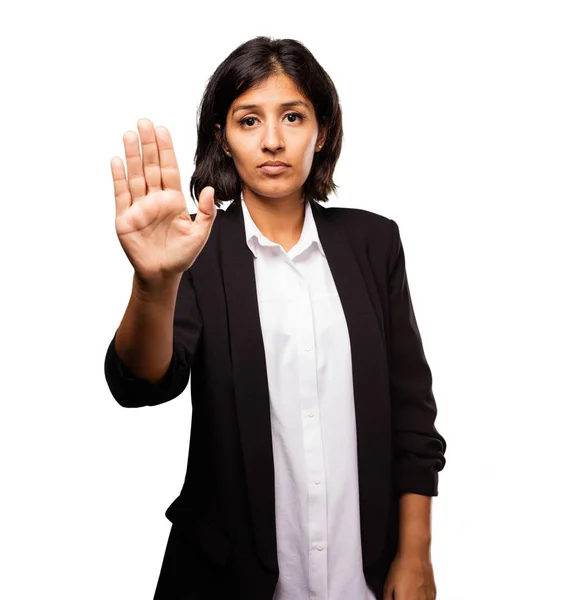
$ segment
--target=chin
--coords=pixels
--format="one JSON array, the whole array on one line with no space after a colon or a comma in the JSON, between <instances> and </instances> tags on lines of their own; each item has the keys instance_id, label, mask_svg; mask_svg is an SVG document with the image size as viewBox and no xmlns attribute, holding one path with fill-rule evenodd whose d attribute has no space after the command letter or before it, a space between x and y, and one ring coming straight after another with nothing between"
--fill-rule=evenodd
<instances>
[{"instance_id":1,"label":"chin","mask_svg":"<svg viewBox=\"0 0 567 600\"><path fill-rule=\"evenodd\" d=\"M250 191L257 195L272 198L286 197L299 192L302 186L285 184L275 181L271 183L272 184L263 182L262 185L254 186L246 186Z\"/></svg>"}]
</instances>

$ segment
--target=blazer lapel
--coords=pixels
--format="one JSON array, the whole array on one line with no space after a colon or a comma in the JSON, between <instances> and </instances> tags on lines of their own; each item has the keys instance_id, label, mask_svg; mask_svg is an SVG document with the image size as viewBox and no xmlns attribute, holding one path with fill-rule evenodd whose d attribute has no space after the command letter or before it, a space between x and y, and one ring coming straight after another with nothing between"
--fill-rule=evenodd
<instances>
[{"instance_id":1,"label":"blazer lapel","mask_svg":"<svg viewBox=\"0 0 567 600\"><path fill-rule=\"evenodd\" d=\"M246 243L241 201L236 199L227 209L220 223L221 265L226 296L236 408L257 551L264 567L278 573L276 537L274 470L271 432L269 390L257 296L253 257ZM369 294L364 276L351 245L339 211L331 211L311 200L312 210L320 239L325 251L346 318L351 344L357 435L360 511L363 561L365 565L373 563L380 555L388 507L384 502L383 486L389 477L389 438L384 435L384 422L390 423L386 399L379 397L378 391L387 385L386 355L380 326Z\"/></svg>"},{"instance_id":2,"label":"blazer lapel","mask_svg":"<svg viewBox=\"0 0 567 600\"><path fill-rule=\"evenodd\" d=\"M227 303L230 350L231 354L237 416L240 433L256 548L265 567L278 573L277 558L275 510L275 490L268 381L256 288L253 255L246 243L244 221L240 200L234 200L226 210L224 217L220 222L221 265Z\"/></svg>"}]
</instances>

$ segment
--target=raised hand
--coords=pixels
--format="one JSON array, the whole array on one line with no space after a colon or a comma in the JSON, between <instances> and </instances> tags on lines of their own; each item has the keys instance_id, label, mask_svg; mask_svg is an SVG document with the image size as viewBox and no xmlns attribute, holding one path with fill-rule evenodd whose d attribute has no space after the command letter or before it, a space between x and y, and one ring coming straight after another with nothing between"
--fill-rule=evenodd
<instances>
[{"instance_id":1,"label":"raised hand","mask_svg":"<svg viewBox=\"0 0 567 600\"><path fill-rule=\"evenodd\" d=\"M214 187L208 186L201 191L195 221L191 220L181 188L180 175L170 134L164 126L155 128L149 119L140 119L137 124L140 135L142 151L141 159L137 133L128 130L123 136L128 174L127 178L122 160L116 156L112 158L111 163L116 205L116 231L121 245L133 267L139 280L146 283L158 283L181 273L192 265L208 239L217 211L214 201Z\"/></svg>"}]
</instances>

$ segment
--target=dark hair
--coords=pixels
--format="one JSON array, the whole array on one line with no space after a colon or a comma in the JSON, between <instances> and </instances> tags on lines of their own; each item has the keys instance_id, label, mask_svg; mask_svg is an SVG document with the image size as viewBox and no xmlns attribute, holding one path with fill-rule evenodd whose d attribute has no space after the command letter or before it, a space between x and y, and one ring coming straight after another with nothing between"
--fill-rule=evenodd
<instances>
[{"instance_id":1,"label":"dark hair","mask_svg":"<svg viewBox=\"0 0 567 600\"><path fill-rule=\"evenodd\" d=\"M251 87L276 74L284 74L290 77L301 92L314 106L318 125L327 127L326 139L321 151L315 153L311 170L303 186L305 199L326 202L330 193L335 192L338 186L333 182L332 176L341 151L343 133L342 126L342 115L338 95L332 80L308 49L301 42L291 39L275 39L259 36L240 45L219 65L208 82L198 110L197 137L197 147L195 155L195 170L190 181L190 194L196 201L203 188L209 185L215 187L215 203L218 208L222 202L238 199L241 193L240 178L232 160L226 156L215 133L215 123L220 123L222 140L226 142L226 116L233 101Z\"/></svg>"}]
</instances>

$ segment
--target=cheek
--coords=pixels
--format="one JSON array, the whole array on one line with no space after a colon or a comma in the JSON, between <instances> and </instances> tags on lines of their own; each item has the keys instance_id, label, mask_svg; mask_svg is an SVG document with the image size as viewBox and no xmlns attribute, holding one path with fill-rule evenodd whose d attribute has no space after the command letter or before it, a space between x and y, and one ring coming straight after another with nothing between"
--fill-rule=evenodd
<instances>
[{"instance_id":1,"label":"cheek","mask_svg":"<svg viewBox=\"0 0 567 600\"><path fill-rule=\"evenodd\" d=\"M239 141L236 154L232 153L235 159L239 164L242 169L253 170L257 163L259 151L258 153L257 145L250 143L249 139L244 141Z\"/></svg>"},{"instance_id":2,"label":"cheek","mask_svg":"<svg viewBox=\"0 0 567 600\"><path fill-rule=\"evenodd\" d=\"M313 163L314 157L313 151L310 145L305 149L303 156L303 162L302 166L303 170L307 173L309 172L311 168Z\"/></svg>"}]
</instances>

